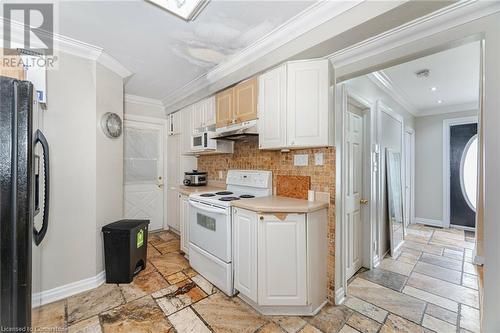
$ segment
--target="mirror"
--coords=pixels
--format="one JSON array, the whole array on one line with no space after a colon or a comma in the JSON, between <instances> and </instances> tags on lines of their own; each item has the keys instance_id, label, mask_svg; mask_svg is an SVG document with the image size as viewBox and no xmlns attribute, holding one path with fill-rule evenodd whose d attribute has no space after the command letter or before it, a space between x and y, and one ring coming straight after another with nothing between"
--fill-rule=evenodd
<instances>
[{"instance_id":1,"label":"mirror","mask_svg":"<svg viewBox=\"0 0 500 333\"><path fill-rule=\"evenodd\" d=\"M403 192L402 188L401 161L401 153L390 149L386 149L387 199L389 223L390 242L391 252L391 256L394 256L396 251L404 241L405 229L403 218Z\"/></svg>"}]
</instances>

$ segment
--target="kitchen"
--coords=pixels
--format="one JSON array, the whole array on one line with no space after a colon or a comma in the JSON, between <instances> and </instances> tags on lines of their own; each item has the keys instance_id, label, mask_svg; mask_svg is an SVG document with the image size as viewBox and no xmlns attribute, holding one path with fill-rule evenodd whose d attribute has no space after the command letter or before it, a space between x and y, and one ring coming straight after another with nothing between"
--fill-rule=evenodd
<instances>
[{"instance_id":1,"label":"kitchen","mask_svg":"<svg viewBox=\"0 0 500 333\"><path fill-rule=\"evenodd\" d=\"M330 332L438 330L450 319L441 302L439 311L418 318L401 313L390 304L373 304L358 295L385 294L407 300L396 307L410 310L413 303L436 305L435 295L420 294L404 298L382 286L366 282L354 272L346 279L345 265L354 255L346 243L353 232L344 217L346 195L345 169L349 159L343 145L344 135L361 130L344 122L345 94L343 83L356 76L467 40L474 34L496 46L497 4L481 3L453 4L437 2L421 3L304 1L266 2L187 1L188 15L159 0L122 2L119 11L113 2L61 2L58 6L55 42L56 68L2 68L2 129L13 141L17 134L10 126L16 122L35 125L22 127L28 150L19 149L16 154L34 157L20 160L33 174L23 174L28 195L19 205L24 221L8 214L11 202L2 199L2 218L20 226L24 237L15 237L5 222L0 230L2 243L26 251L27 255L11 261L16 252L2 251L2 272L16 272L16 264L33 269L2 276L2 326L36 327L38 331L101 332ZM136 220L128 249L109 245L110 224L120 231L126 219ZM379 193L352 193L356 205L364 212L380 213ZM381 147L375 141L363 163L375 175L383 173ZM113 281L109 266L131 258L130 281ZM484 308L474 303L468 314L455 310L457 330ZM48 57L34 52L24 44L13 57ZM448 27L441 19L459 16L463 30ZM16 111L33 110L33 118L8 118ZM2 198L12 198L11 182L3 182ZM375 252L377 239L363 240L363 249ZM3 153L3 164L14 168L13 154ZM493 118L490 92L484 117ZM356 280L356 297L348 293L347 285ZM359 272L376 268L379 262L363 264ZM22 96L14 99L18 82L23 82ZM409 39L405 33L418 31L420 40ZM371 129L379 137L383 135L375 120ZM487 48L488 59L496 58L495 48ZM493 280L494 268L486 272L486 283ZM491 304L482 318L493 318ZM394 37L405 42L392 48ZM119 258L107 257L111 247ZM480 21L472 26L470 12ZM480 301L492 304L492 298L487 296ZM23 107L6 101L22 101ZM487 233L483 243L492 242ZM490 294L498 293L490 284ZM496 323L485 319L490 328Z\"/></svg>"}]
</instances>

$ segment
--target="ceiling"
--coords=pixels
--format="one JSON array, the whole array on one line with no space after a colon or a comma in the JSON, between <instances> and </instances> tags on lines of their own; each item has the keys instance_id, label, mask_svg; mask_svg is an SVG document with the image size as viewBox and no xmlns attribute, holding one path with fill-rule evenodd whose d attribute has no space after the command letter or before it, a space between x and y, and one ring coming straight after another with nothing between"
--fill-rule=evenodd
<instances>
[{"instance_id":1,"label":"ceiling","mask_svg":"<svg viewBox=\"0 0 500 333\"><path fill-rule=\"evenodd\" d=\"M381 75L381 80L385 81L385 89L389 86L389 90L401 100L403 105L416 116L469 110L478 108L479 88L480 42L474 42L456 47L377 72ZM415 73L428 68L430 75L425 78L418 78ZM435 91L431 90L435 86Z\"/></svg>"},{"instance_id":2,"label":"ceiling","mask_svg":"<svg viewBox=\"0 0 500 333\"><path fill-rule=\"evenodd\" d=\"M229 56L236 53L254 42L313 4L312 1L211 1L193 22L186 22L149 2L138 0L134 1L66 1L59 3L59 33L64 35L102 48L134 74L125 84L125 93L162 100L170 94L211 69Z\"/></svg>"}]
</instances>

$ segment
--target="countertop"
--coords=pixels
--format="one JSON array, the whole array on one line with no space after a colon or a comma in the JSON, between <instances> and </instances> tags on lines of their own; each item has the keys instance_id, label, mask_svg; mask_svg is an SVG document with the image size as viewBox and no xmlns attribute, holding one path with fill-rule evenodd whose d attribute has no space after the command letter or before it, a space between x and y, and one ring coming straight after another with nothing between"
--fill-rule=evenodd
<instances>
[{"instance_id":1,"label":"countertop","mask_svg":"<svg viewBox=\"0 0 500 333\"><path fill-rule=\"evenodd\" d=\"M180 185L179 188L179 192L184 195L189 195L193 193L202 192L220 191L221 190L226 189L225 184L218 185L220 184L212 185L208 184L210 185L202 186L190 186Z\"/></svg>"},{"instance_id":2,"label":"countertop","mask_svg":"<svg viewBox=\"0 0 500 333\"><path fill-rule=\"evenodd\" d=\"M263 197L248 199L244 199L232 202L232 206L250 210L260 213L307 213L319 210L328 207L328 202L324 201L313 201L277 196L266 196L268 197Z\"/></svg>"}]
</instances>

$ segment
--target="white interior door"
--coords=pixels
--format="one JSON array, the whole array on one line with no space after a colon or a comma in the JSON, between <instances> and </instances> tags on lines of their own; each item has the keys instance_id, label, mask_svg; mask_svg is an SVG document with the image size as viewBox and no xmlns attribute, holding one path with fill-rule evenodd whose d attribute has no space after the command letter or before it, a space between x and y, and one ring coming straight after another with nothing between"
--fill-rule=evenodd
<instances>
[{"instance_id":1,"label":"white interior door","mask_svg":"<svg viewBox=\"0 0 500 333\"><path fill-rule=\"evenodd\" d=\"M362 267L362 214L360 200L362 199L363 181L363 118L361 114L362 110L349 103L345 118L345 141L345 194L345 221L347 236L347 256L346 274L348 279Z\"/></svg>"},{"instance_id":2,"label":"white interior door","mask_svg":"<svg viewBox=\"0 0 500 333\"><path fill-rule=\"evenodd\" d=\"M124 128L124 212L125 218L150 219L149 230L163 229L164 199L163 183L164 179L163 155L164 153L164 129L163 125L131 121L126 121Z\"/></svg>"}]
</instances>

